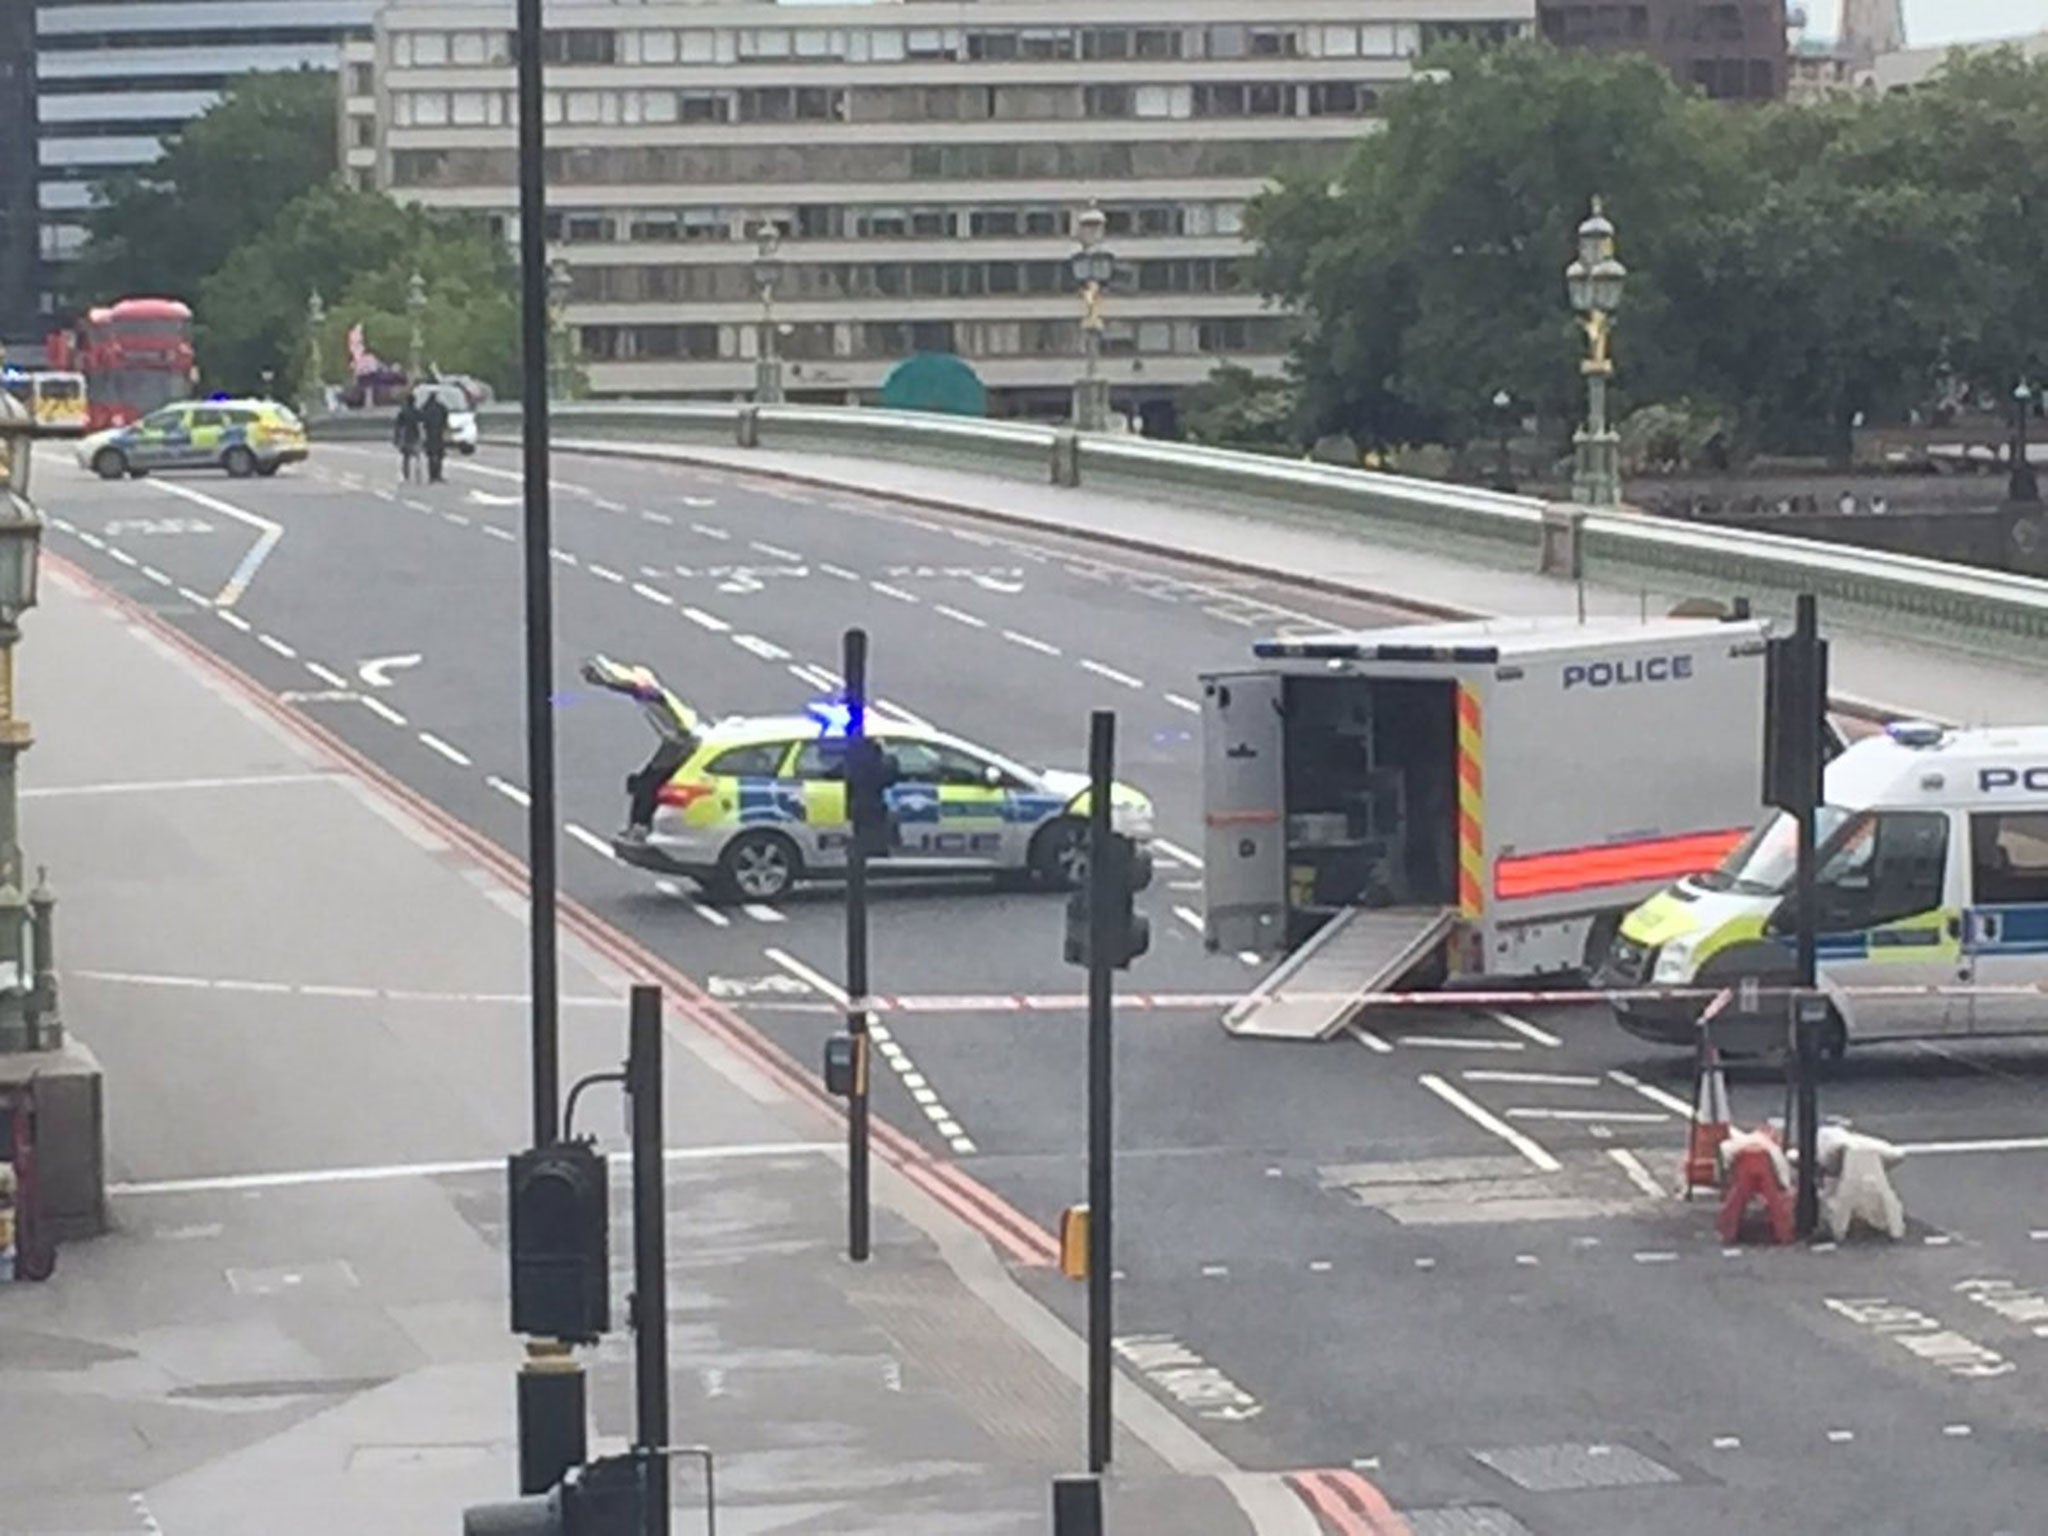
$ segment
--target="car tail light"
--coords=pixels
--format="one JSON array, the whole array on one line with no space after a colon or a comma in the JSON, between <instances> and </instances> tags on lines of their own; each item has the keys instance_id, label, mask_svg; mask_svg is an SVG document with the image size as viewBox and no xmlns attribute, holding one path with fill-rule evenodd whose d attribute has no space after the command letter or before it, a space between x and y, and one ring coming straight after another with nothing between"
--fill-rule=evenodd
<instances>
[{"instance_id":1,"label":"car tail light","mask_svg":"<svg viewBox=\"0 0 2048 1536\"><path fill-rule=\"evenodd\" d=\"M678 809L686 809L699 800L709 797L714 791L708 784L668 782L657 791L656 799L658 804Z\"/></svg>"}]
</instances>

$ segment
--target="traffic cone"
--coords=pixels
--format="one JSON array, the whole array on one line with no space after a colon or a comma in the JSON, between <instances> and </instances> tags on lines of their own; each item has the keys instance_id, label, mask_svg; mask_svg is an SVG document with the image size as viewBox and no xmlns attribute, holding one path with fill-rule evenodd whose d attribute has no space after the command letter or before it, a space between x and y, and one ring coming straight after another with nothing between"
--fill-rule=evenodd
<instances>
[{"instance_id":1,"label":"traffic cone","mask_svg":"<svg viewBox=\"0 0 2048 1536\"><path fill-rule=\"evenodd\" d=\"M1710 1041L1704 1046L1696 1088L1683 1175L1686 1195L1697 1189L1719 1189L1721 1181L1720 1151L1732 1132L1732 1116L1724 1072L1717 1050Z\"/></svg>"}]
</instances>

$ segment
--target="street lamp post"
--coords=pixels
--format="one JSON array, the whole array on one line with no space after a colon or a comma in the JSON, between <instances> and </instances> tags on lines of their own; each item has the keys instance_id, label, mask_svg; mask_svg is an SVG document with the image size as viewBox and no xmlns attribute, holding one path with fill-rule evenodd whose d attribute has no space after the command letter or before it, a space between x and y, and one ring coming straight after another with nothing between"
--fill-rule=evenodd
<instances>
[{"instance_id":1,"label":"street lamp post","mask_svg":"<svg viewBox=\"0 0 2048 1536\"><path fill-rule=\"evenodd\" d=\"M2030 461L2029 448L2029 422L2035 394L2024 378L2014 389L2014 428L2008 489L2009 500L2016 503L2037 503L2040 498L2036 474Z\"/></svg>"},{"instance_id":2,"label":"street lamp post","mask_svg":"<svg viewBox=\"0 0 2048 1536\"><path fill-rule=\"evenodd\" d=\"M1497 457L1494 489L1506 492L1514 491L1510 446L1513 398L1505 388L1496 391L1491 400L1498 432Z\"/></svg>"},{"instance_id":3,"label":"street lamp post","mask_svg":"<svg viewBox=\"0 0 2048 1536\"><path fill-rule=\"evenodd\" d=\"M324 374L321 351L326 315L324 300L317 288L310 292L307 303L308 346L305 383L306 409L310 410L321 401L324 390Z\"/></svg>"},{"instance_id":4,"label":"street lamp post","mask_svg":"<svg viewBox=\"0 0 2048 1536\"><path fill-rule=\"evenodd\" d=\"M1573 499L1580 504L1611 507L1620 503L1619 438L1609 425L1607 393L1614 366L1609 349L1611 318L1621 301L1627 271L1614 255L1614 227L1604 215L1600 199L1595 197L1589 217L1577 228L1578 256L1566 269L1568 294L1573 308L1580 314L1587 339L1587 355L1580 365L1588 386L1588 419L1574 437Z\"/></svg>"},{"instance_id":5,"label":"street lamp post","mask_svg":"<svg viewBox=\"0 0 2048 1536\"><path fill-rule=\"evenodd\" d=\"M424 348L423 322L427 301L426 281L416 268L409 278L406 305L410 327L408 361L408 377L416 382L422 375Z\"/></svg>"},{"instance_id":6,"label":"street lamp post","mask_svg":"<svg viewBox=\"0 0 2048 1536\"><path fill-rule=\"evenodd\" d=\"M573 274L566 258L557 255L548 265L548 285L550 328L555 344L551 349L552 362L549 371L549 398L555 402L569 397L575 362L569 342L566 308L573 287Z\"/></svg>"},{"instance_id":7,"label":"street lamp post","mask_svg":"<svg viewBox=\"0 0 2048 1536\"><path fill-rule=\"evenodd\" d=\"M0 413L0 440L5 442L6 480L0 491L0 1053L54 1050L63 1044L56 1006L56 972L51 952L54 902L43 879L28 891L19 839L18 759L34 740L28 723L14 715L14 647L20 637L19 618L37 602L39 556L44 520L27 497L33 423L18 403L8 399Z\"/></svg>"},{"instance_id":8,"label":"street lamp post","mask_svg":"<svg viewBox=\"0 0 2048 1536\"><path fill-rule=\"evenodd\" d=\"M773 224L763 222L756 234L756 255L752 264L752 276L762 306L756 364L755 404L773 405L783 403L782 366L779 353L774 312L774 294L785 265L779 255L780 233Z\"/></svg>"},{"instance_id":9,"label":"street lamp post","mask_svg":"<svg viewBox=\"0 0 2048 1536\"><path fill-rule=\"evenodd\" d=\"M1101 294L1116 272L1114 255L1102 242L1106 229L1106 216L1094 202L1075 219L1075 234L1079 246L1071 259L1071 269L1082 296L1081 336L1083 355L1083 375L1076 385L1073 415L1076 427L1084 431L1105 431L1109 420L1109 394L1106 381L1100 375L1102 325Z\"/></svg>"}]
</instances>

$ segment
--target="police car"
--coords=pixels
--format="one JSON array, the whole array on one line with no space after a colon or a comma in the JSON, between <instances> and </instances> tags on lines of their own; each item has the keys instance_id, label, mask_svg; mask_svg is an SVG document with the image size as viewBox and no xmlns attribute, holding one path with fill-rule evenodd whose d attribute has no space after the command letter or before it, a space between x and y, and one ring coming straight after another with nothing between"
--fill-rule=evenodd
<instances>
[{"instance_id":1,"label":"police car","mask_svg":"<svg viewBox=\"0 0 2048 1536\"><path fill-rule=\"evenodd\" d=\"M651 768L667 771L655 792L647 824L630 826L611 843L620 861L651 872L692 877L720 898L757 902L778 899L802 880L843 875L850 836L844 773L847 746L843 705L824 703L805 715L736 717L704 724L643 668L621 669L601 660L585 666L584 677L638 699L656 716L674 721ZM1088 777L1082 772L1030 768L927 725L868 713L863 729L878 743L893 781L885 793L892 824L891 848L869 865L878 876L941 876L982 873L1060 888L1073 884L1085 864ZM1111 815L1117 831L1144 841L1152 834L1153 809L1147 796L1121 783L1115 787Z\"/></svg>"},{"instance_id":2,"label":"police car","mask_svg":"<svg viewBox=\"0 0 2048 1536\"><path fill-rule=\"evenodd\" d=\"M309 453L305 428L291 411L274 401L218 398L204 401L182 401L167 405L131 424L90 435L77 445L78 463L107 480L141 476L152 471L218 468L235 478L275 475L285 464L303 461Z\"/></svg>"}]
</instances>

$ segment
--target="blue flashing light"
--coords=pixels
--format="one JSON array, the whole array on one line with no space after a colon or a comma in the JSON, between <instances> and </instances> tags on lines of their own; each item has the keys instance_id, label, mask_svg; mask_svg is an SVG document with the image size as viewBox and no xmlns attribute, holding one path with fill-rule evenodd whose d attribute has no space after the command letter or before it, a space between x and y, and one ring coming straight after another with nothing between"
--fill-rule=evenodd
<instances>
[{"instance_id":1,"label":"blue flashing light","mask_svg":"<svg viewBox=\"0 0 2048 1536\"><path fill-rule=\"evenodd\" d=\"M1890 721L1886 728L1888 736L1896 743L1911 748L1925 748L1940 745L1945 733L1941 726L1932 722L1913 720Z\"/></svg>"},{"instance_id":2,"label":"blue flashing light","mask_svg":"<svg viewBox=\"0 0 2048 1536\"><path fill-rule=\"evenodd\" d=\"M851 704L845 698L833 698L811 702L806 707L806 714L819 723L821 737L843 737L850 732L853 712Z\"/></svg>"}]
</instances>

